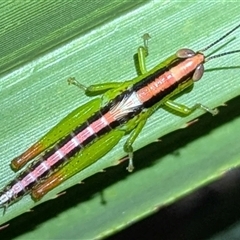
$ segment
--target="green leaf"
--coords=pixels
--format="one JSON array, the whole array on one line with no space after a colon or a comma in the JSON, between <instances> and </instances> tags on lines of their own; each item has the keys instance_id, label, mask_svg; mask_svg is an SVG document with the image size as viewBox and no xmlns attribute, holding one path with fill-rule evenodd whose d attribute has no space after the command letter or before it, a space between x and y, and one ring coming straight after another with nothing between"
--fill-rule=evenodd
<instances>
[{"instance_id":1,"label":"green leaf","mask_svg":"<svg viewBox=\"0 0 240 240\"><path fill-rule=\"evenodd\" d=\"M137 75L132 60L137 48L142 42L141 36L148 31L152 38L149 43L150 53L147 64L149 69L182 47L186 47L198 50L204 47L238 24L240 5L232 3L193 1L177 2L145 1L127 1L123 2L117 1L63 1L1 2L1 8L4 16L1 20L3 26L0 38L2 45L0 91L1 110L0 115L0 151L2 155L0 166L0 186L5 186L15 175L9 167L11 159L21 153L76 107L89 100L85 95L76 88L67 86L66 79L73 75L85 85L103 82L129 80ZM200 187L222 176L224 172L240 164L239 131L240 125L238 99L221 111L227 113L214 117L206 115L198 122L186 129L173 132L204 112L200 110L185 119L160 109L150 118L146 126L134 145L135 150L148 146L136 153L134 158L136 171L130 174L125 171L126 164L106 170L106 173L93 174L112 165L125 155L122 147L126 137L109 154L62 185L46 196L43 201L49 200L59 192L83 180L89 176L93 176L85 181L85 186L79 185L72 188L63 196L38 206L33 213L26 213L14 221L10 221L10 226L0 234L5 237L10 236L16 239L31 239L39 235L43 239L90 239L103 237L111 234L171 203ZM218 106L239 95L240 89L239 71L240 65L239 54L213 60L205 65L206 71L202 80L197 83L192 92L183 95L176 100L190 106L199 102L212 108ZM0 218L0 225L36 206L27 195L19 202L10 207L5 215ZM220 51L239 48L239 38ZM167 133L171 133L158 143L151 143ZM101 204L101 199L98 193L102 191L106 204ZM17 225L21 225L21 230L15 231ZM232 35L239 36L240 30Z\"/></svg>"}]
</instances>

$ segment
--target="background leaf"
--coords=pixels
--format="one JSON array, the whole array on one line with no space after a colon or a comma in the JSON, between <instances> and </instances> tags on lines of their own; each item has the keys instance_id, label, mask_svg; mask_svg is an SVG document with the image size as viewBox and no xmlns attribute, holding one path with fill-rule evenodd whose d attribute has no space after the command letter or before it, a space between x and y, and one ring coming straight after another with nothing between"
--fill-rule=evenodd
<instances>
[{"instance_id":1,"label":"background leaf","mask_svg":"<svg viewBox=\"0 0 240 240\"><path fill-rule=\"evenodd\" d=\"M1 115L0 122L1 128L0 135L2 159L0 165L0 185L3 186L16 175L9 168L10 160L28 147L67 114L88 99L76 88L67 86L66 79L70 76L74 76L84 84L112 81L123 81L135 77L133 58L137 48L142 42L141 36L147 32L151 35L150 52L147 63L149 69L180 48L187 47L198 50L203 48L233 27L238 24L240 5L224 2L178 2L148 1L144 2L92 1L22 2L2 2L2 30L0 36L2 47L0 90ZM33 213L26 213L10 222L10 226L0 233L6 238L27 239L41 236L41 239L91 239L109 235L175 201L196 189L222 176L226 171L239 165L240 161L239 142L239 130L240 125L238 99L227 108L226 114L213 117L206 115L199 123L186 129L173 132L183 126L186 122L194 119L203 112L199 110L187 118L176 116L161 109L150 118L147 125L134 145L135 150L147 146L135 154L135 171L132 175L125 171L126 163L110 169L105 173L97 174L87 179L85 185L76 186L68 190L65 195L36 207ZM194 91L178 98L178 102L191 106L196 102L200 102L210 107L215 107L239 95L240 87L238 76L239 64L239 55L234 55L207 63L204 78L195 86ZM114 164L125 155L122 149L125 138L109 154L46 196L43 201L51 199L56 193L69 187L105 168ZM36 205L29 197L24 197L20 202L10 207L7 212L0 220L1 225ZM222 51L239 48L239 37ZM149 144L156 139L171 132L162 142ZM102 191L106 204L101 204L101 199L98 193ZM239 36L239 31L232 36Z\"/></svg>"}]
</instances>

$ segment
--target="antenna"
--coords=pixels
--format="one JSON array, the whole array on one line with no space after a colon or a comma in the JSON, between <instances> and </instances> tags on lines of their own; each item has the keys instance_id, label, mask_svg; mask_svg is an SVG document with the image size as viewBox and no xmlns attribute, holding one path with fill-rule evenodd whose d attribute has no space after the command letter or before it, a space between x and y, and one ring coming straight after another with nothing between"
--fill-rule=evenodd
<instances>
[{"instance_id":1,"label":"antenna","mask_svg":"<svg viewBox=\"0 0 240 240\"><path fill-rule=\"evenodd\" d=\"M235 51L231 51L218 54L208 57L207 58L205 61L205 62L215 58L218 58L223 56L232 54L236 53L240 53L240 50L233 50Z\"/></svg>"},{"instance_id":2,"label":"antenna","mask_svg":"<svg viewBox=\"0 0 240 240\"><path fill-rule=\"evenodd\" d=\"M240 27L240 24L238 24L238 25L224 35L218 39L214 42L212 43L202 50L200 51L203 52L207 50L215 45L224 39L229 35ZM235 53L235 52L236 51L232 52Z\"/></svg>"}]
</instances>

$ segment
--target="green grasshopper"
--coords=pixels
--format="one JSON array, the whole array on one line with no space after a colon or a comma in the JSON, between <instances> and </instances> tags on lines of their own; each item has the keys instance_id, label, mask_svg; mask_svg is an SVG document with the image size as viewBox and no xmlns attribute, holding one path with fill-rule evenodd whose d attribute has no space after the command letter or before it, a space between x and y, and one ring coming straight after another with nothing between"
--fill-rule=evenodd
<instances>
[{"instance_id":1,"label":"green grasshopper","mask_svg":"<svg viewBox=\"0 0 240 240\"><path fill-rule=\"evenodd\" d=\"M39 200L51 190L74 175L97 161L100 161L101 157L108 153L120 140L125 135L129 135L124 145L124 151L129 155L129 164L127 168L130 173L133 169L133 144L150 116L159 108L166 106L185 115L189 115L199 108L216 115L218 110L209 108L201 104L196 104L192 107L188 107L184 105L174 102L173 98L187 88L192 87L195 81L198 81L202 76L204 72L203 64L208 60L226 55L240 52L240 50L237 50L212 56L205 57L204 52L222 40L238 28L240 24L201 51L195 52L190 49L181 49L161 63L147 72L145 59L148 54L148 34L144 34L144 45L139 47L137 54L139 63L140 75L130 81L99 84L86 87L79 83L73 78L69 78L68 82L74 84L84 90L87 95L95 95L102 94L102 98L95 98L75 110L67 116L38 141L22 154L11 161L11 167L16 171L20 169L28 162L37 156L39 157L31 163L8 184L4 187L0 193L0 206L6 210L8 206L21 199L25 195L29 193L35 201Z\"/></svg>"}]
</instances>

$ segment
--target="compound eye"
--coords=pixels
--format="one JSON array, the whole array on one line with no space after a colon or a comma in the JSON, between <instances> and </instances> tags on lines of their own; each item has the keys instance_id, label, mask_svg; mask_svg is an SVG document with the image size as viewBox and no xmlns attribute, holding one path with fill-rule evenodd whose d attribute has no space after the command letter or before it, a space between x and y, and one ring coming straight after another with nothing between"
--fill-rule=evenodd
<instances>
[{"instance_id":1,"label":"compound eye","mask_svg":"<svg viewBox=\"0 0 240 240\"><path fill-rule=\"evenodd\" d=\"M176 52L177 57L179 58L183 58L183 59L191 57L195 55L195 52L193 50L184 48L185 49L181 49Z\"/></svg>"},{"instance_id":2,"label":"compound eye","mask_svg":"<svg viewBox=\"0 0 240 240\"><path fill-rule=\"evenodd\" d=\"M200 80L203 75L204 71L204 66L205 65L202 64L198 65L194 73L192 79L194 80L192 81L196 81Z\"/></svg>"}]
</instances>

